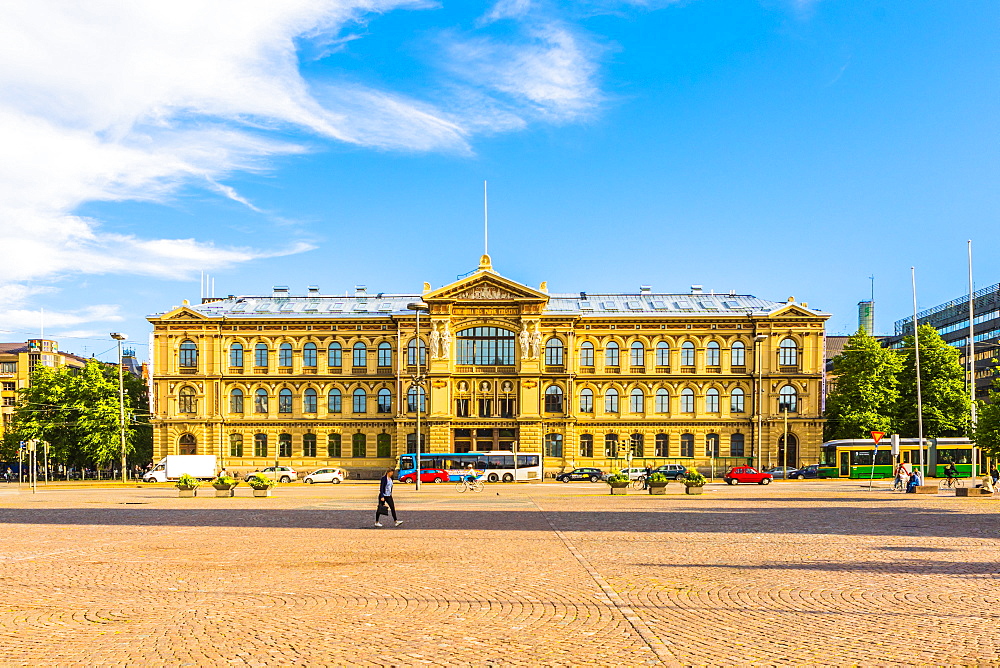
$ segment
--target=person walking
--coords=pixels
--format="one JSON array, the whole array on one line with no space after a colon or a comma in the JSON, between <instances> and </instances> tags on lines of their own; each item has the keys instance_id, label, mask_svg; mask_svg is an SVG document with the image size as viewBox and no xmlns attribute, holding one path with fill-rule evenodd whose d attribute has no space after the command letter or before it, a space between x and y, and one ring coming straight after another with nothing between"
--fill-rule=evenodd
<instances>
[{"instance_id":1,"label":"person walking","mask_svg":"<svg viewBox=\"0 0 1000 668\"><path fill-rule=\"evenodd\" d=\"M384 476L380 479L379 500L380 506L383 502L387 506L395 523L395 527L401 525L402 521L398 519L392 498L393 478L394 469L387 469ZM383 526L380 521L380 515L377 508L375 526L379 528Z\"/></svg>"},{"instance_id":2,"label":"person walking","mask_svg":"<svg viewBox=\"0 0 1000 668\"><path fill-rule=\"evenodd\" d=\"M989 474L993 481L993 485L997 486L998 482L1000 482L1000 471L995 464L990 468Z\"/></svg>"}]
</instances>

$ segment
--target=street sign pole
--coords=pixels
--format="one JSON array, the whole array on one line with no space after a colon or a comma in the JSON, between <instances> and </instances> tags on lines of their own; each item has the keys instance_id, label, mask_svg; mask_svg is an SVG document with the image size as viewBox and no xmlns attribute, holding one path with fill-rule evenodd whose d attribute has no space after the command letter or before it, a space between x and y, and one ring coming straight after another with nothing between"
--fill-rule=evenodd
<instances>
[{"instance_id":1,"label":"street sign pole","mask_svg":"<svg viewBox=\"0 0 1000 668\"><path fill-rule=\"evenodd\" d=\"M869 484L869 491L871 491L873 482L874 474L879 442L885 436L885 432L875 431L870 431L875 444L873 455Z\"/></svg>"}]
</instances>

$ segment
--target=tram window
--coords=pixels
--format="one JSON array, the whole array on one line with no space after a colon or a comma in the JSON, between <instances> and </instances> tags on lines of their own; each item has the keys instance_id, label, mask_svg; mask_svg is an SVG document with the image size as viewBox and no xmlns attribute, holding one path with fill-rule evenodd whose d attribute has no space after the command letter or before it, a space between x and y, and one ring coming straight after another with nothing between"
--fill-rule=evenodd
<instances>
[{"instance_id":1,"label":"tram window","mask_svg":"<svg viewBox=\"0 0 1000 668\"><path fill-rule=\"evenodd\" d=\"M971 449L937 449L937 460L939 464L946 464L950 462L957 464L971 464Z\"/></svg>"}]
</instances>

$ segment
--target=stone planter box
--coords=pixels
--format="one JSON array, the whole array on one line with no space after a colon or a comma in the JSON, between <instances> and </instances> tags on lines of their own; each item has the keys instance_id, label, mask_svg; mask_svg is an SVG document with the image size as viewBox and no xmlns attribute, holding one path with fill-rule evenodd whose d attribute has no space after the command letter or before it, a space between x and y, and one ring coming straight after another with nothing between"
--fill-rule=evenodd
<instances>
[{"instance_id":1,"label":"stone planter box","mask_svg":"<svg viewBox=\"0 0 1000 668\"><path fill-rule=\"evenodd\" d=\"M979 488L969 488L959 487L955 489L955 497L964 497L984 495L989 495L993 493L981 487Z\"/></svg>"},{"instance_id":2,"label":"stone planter box","mask_svg":"<svg viewBox=\"0 0 1000 668\"><path fill-rule=\"evenodd\" d=\"M269 488L267 489L253 489L252 491L254 497L271 497L271 489Z\"/></svg>"},{"instance_id":3,"label":"stone planter box","mask_svg":"<svg viewBox=\"0 0 1000 668\"><path fill-rule=\"evenodd\" d=\"M650 483L648 490L650 495L665 495L667 483Z\"/></svg>"},{"instance_id":4,"label":"stone planter box","mask_svg":"<svg viewBox=\"0 0 1000 668\"><path fill-rule=\"evenodd\" d=\"M215 488L215 497L218 498L235 497L235 488L224 488L226 489Z\"/></svg>"},{"instance_id":5,"label":"stone planter box","mask_svg":"<svg viewBox=\"0 0 1000 668\"><path fill-rule=\"evenodd\" d=\"M703 494L703 486L698 486L690 485L686 487L686 494L691 495L698 495Z\"/></svg>"},{"instance_id":6,"label":"stone planter box","mask_svg":"<svg viewBox=\"0 0 1000 668\"><path fill-rule=\"evenodd\" d=\"M915 488L915 494L936 494L940 491L937 485L920 485Z\"/></svg>"},{"instance_id":7,"label":"stone planter box","mask_svg":"<svg viewBox=\"0 0 1000 668\"><path fill-rule=\"evenodd\" d=\"M609 485L612 495L626 495L628 489L629 483L617 483Z\"/></svg>"},{"instance_id":8,"label":"stone planter box","mask_svg":"<svg viewBox=\"0 0 1000 668\"><path fill-rule=\"evenodd\" d=\"M178 496L181 498L188 498L195 497L197 493L197 488L186 489L178 488Z\"/></svg>"}]
</instances>

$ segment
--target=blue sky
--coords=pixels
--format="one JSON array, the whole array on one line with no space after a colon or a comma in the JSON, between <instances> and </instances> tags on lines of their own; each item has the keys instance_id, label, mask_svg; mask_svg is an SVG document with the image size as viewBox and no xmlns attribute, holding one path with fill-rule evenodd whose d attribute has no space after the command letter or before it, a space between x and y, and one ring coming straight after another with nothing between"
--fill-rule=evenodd
<instances>
[{"instance_id":1,"label":"blue sky","mask_svg":"<svg viewBox=\"0 0 1000 668\"><path fill-rule=\"evenodd\" d=\"M490 181L490 253L499 272L533 286L547 280L551 291L683 291L693 284L784 301L789 295L832 313L828 332L846 333L856 328L856 302L867 297L874 274L879 332L911 311L909 267L916 266L921 309L961 295L967 288L966 239L974 240L977 288L1000 281L995 225L999 208L997 142L1000 5L995 2L772 0L427 2L419 0L315 0L128 3L106 1L77 8L55 3L11 2L0 12L0 339L20 341L37 332L44 308L46 329L67 351L110 354L109 330L127 332L144 358L148 315L198 297L201 270L215 277L216 294L260 294L281 283L300 293L311 283L332 294L365 284L373 291L417 292L424 280L437 287L474 268L482 248L482 181Z\"/></svg>"}]
</instances>

